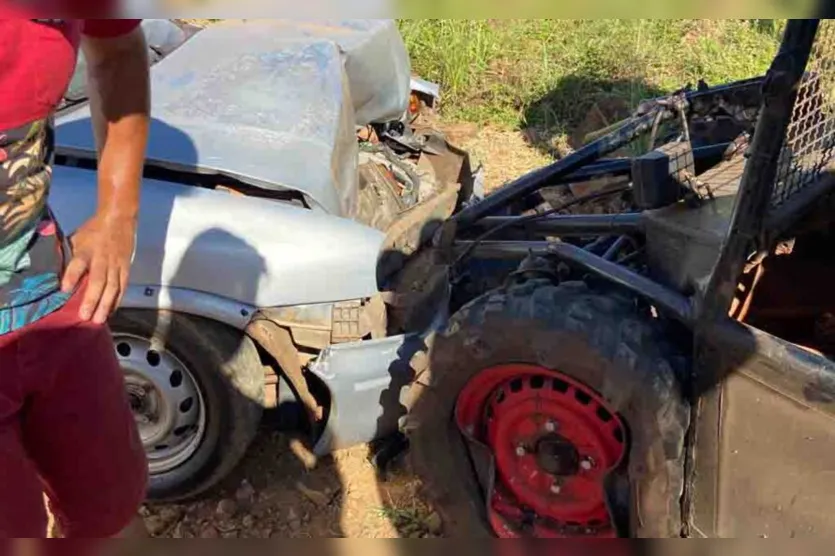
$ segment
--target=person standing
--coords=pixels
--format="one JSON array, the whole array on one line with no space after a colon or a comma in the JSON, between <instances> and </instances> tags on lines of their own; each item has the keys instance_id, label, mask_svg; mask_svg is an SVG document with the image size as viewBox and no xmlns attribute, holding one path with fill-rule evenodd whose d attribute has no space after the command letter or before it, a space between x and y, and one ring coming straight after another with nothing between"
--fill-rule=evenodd
<instances>
[{"instance_id":1,"label":"person standing","mask_svg":"<svg viewBox=\"0 0 835 556\"><path fill-rule=\"evenodd\" d=\"M139 20L110 19L94 20L27 19L15 17L0 20L0 533L5 537L45 537L48 520L42 496L45 491L63 537L104 538L142 531L136 516L145 495L148 471L144 452L128 402L123 380L106 322L125 291L134 248L141 179L149 125L150 100L148 52ZM98 148L98 201L96 213L70 237L65 237L49 209L54 113L73 75L79 47L85 54L92 120ZM7 6L0 6L2 16L28 15Z\"/></svg>"}]
</instances>

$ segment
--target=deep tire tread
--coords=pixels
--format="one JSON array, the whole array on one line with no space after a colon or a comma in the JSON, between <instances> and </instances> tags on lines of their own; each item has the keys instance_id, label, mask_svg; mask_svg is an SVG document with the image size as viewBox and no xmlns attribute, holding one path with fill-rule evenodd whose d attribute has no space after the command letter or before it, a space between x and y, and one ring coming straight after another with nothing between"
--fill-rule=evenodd
<instances>
[{"instance_id":1,"label":"deep tire tread","mask_svg":"<svg viewBox=\"0 0 835 556\"><path fill-rule=\"evenodd\" d=\"M534 363L572 375L600 393L612 409L622 414L630 427L632 442L628 471L632 485L632 537L678 537L682 529L680 499L683 489L684 441L690 414L668 354L676 351L666 343L651 316L641 313L633 299L609 292L596 294L584 282L569 282L556 286L546 280L533 280L489 293L465 305L432 342L429 368L420 375L421 386L410 393L409 414L405 427L411 446L409 461L422 481L427 494L444 516L448 535L465 537L490 535L485 523L484 501L466 458L462 459L461 439L451 422L456 396L468 379L484 368L504 363Z\"/></svg>"}]
</instances>

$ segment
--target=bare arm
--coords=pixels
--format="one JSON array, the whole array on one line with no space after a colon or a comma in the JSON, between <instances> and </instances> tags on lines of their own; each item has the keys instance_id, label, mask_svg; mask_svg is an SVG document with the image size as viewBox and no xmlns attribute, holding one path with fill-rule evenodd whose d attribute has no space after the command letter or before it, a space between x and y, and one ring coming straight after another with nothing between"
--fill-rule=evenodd
<instances>
[{"instance_id":1,"label":"bare arm","mask_svg":"<svg viewBox=\"0 0 835 556\"><path fill-rule=\"evenodd\" d=\"M150 101L148 57L143 31L138 27L131 32L114 38L83 38L82 47L87 61L90 105L98 153L98 202L96 215L72 237L73 258L68 266L63 283L65 291L71 291L84 275L88 275L87 291L81 309L81 318L102 324L118 304L127 286L130 264L135 242L136 221L139 207L140 186L149 126Z\"/></svg>"}]
</instances>

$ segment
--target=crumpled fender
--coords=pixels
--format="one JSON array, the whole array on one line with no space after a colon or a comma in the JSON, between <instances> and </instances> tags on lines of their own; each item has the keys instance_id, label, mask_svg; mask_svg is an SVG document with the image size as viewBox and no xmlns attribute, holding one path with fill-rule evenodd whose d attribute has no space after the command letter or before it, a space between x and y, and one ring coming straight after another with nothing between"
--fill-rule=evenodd
<instances>
[{"instance_id":1,"label":"crumpled fender","mask_svg":"<svg viewBox=\"0 0 835 556\"><path fill-rule=\"evenodd\" d=\"M130 281L131 289L123 302L123 307L148 308L167 308L217 317L224 314L242 328L255 308L334 302L367 297L377 293L376 264L384 238L382 233L352 221L281 202L229 194L224 192L154 180L144 180L138 228L137 244ZM64 231L70 234L94 213L96 200L96 172L87 169L55 167L49 203ZM200 307L201 302L215 304L215 308Z\"/></svg>"}]
</instances>

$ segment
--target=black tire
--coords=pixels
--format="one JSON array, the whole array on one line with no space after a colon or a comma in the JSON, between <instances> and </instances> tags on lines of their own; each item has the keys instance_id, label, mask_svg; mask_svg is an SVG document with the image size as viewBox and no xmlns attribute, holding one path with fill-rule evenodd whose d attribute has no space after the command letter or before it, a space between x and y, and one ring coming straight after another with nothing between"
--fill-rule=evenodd
<instances>
[{"instance_id":1,"label":"black tire","mask_svg":"<svg viewBox=\"0 0 835 556\"><path fill-rule=\"evenodd\" d=\"M150 475L147 499L152 502L178 502L192 499L204 493L228 475L245 454L257 431L263 410L265 389L263 368L258 351L252 340L241 332L217 322L189 315L161 311L121 310L111 319L110 326L115 338L121 333L148 339L156 349L169 351L187 367L203 398L206 420L204 433L199 445L191 456L180 465L166 472Z\"/></svg>"},{"instance_id":2,"label":"black tire","mask_svg":"<svg viewBox=\"0 0 835 556\"><path fill-rule=\"evenodd\" d=\"M426 494L444 518L446 534L455 537L492 536L486 521L486 503L461 436L452 417L458 395L469 379L485 368L507 363L527 363L558 370L577 379L599 393L628 425L631 443L627 469L630 482L630 536L648 538L680 537L682 530L681 498L684 484L684 443L690 415L672 366L680 361L665 355L665 346L650 316L640 314L634 302L627 298L593 293L584 283L574 282L556 286L542 279L509 286L487 294L467 305L451 319L448 328L433 339L427 368L417 376L408 404L410 410L404 429L410 441L409 464L421 480Z\"/></svg>"}]
</instances>

